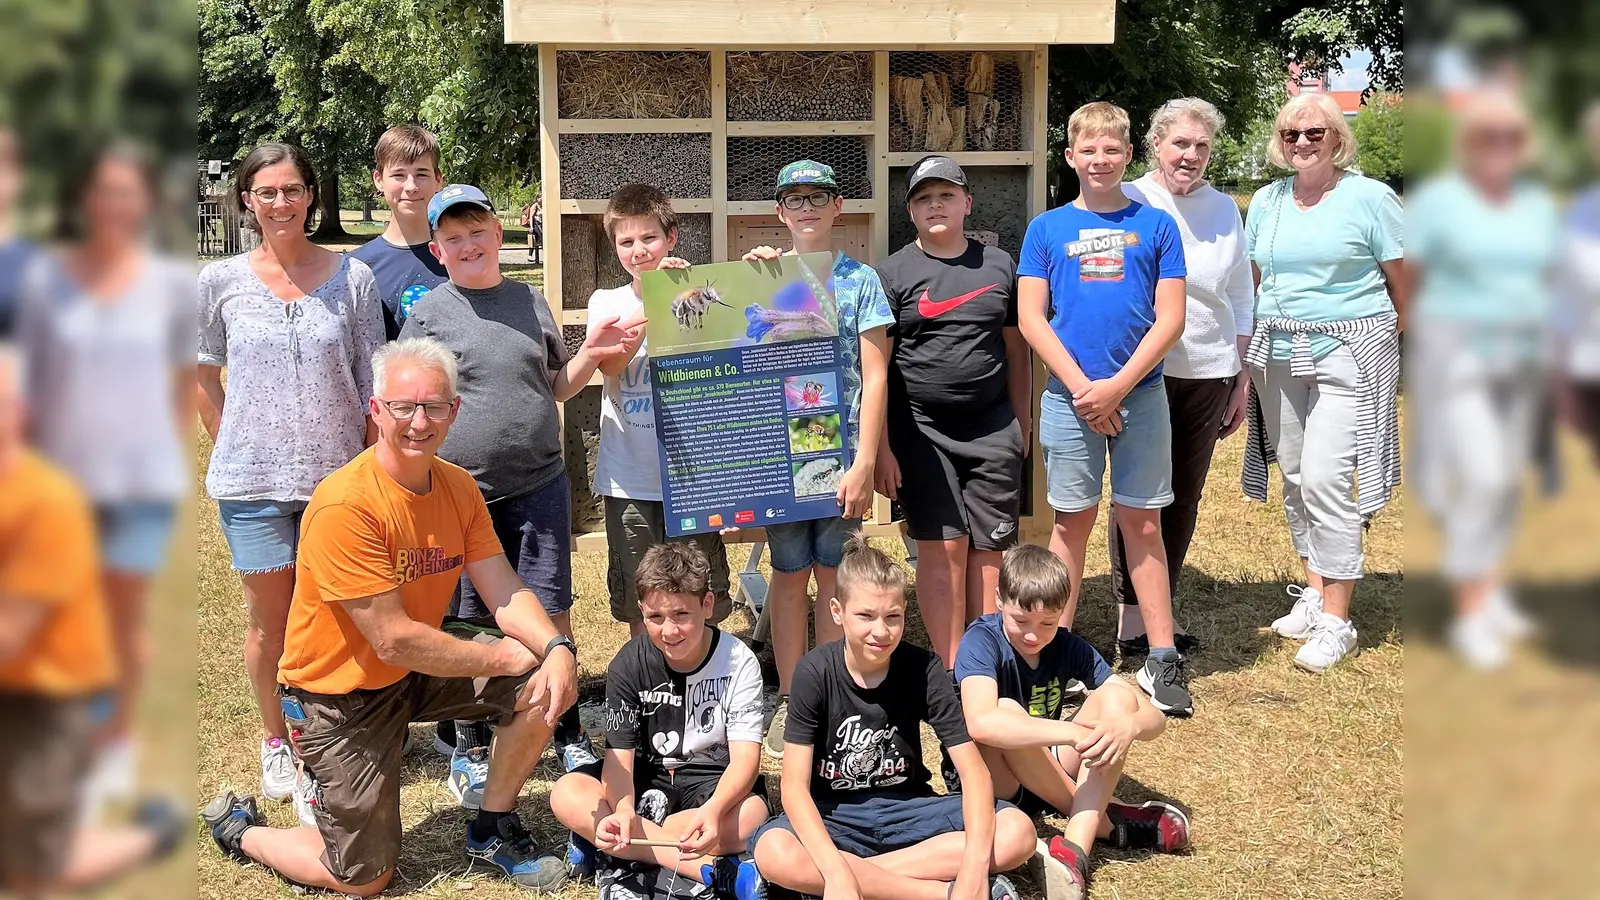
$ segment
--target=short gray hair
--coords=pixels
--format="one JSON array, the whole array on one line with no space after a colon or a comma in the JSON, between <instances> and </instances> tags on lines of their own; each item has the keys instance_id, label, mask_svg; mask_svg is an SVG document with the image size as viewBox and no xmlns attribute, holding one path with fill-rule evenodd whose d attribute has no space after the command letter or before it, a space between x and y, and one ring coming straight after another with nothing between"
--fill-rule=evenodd
<instances>
[{"instance_id":1,"label":"short gray hair","mask_svg":"<svg viewBox=\"0 0 1600 900\"><path fill-rule=\"evenodd\" d=\"M1170 100L1154 112L1146 137L1147 145L1152 154L1174 125L1185 119L1191 119L1206 127L1214 140L1225 128L1225 118L1213 103L1194 97L1184 97Z\"/></svg>"},{"instance_id":2,"label":"short gray hair","mask_svg":"<svg viewBox=\"0 0 1600 900\"><path fill-rule=\"evenodd\" d=\"M444 374L452 397L456 396L458 371L456 356L442 344L433 338L422 337L404 339L381 345L372 355L373 392L376 397L385 393L387 372L391 366L398 364L409 364L415 367L434 370Z\"/></svg>"}]
</instances>

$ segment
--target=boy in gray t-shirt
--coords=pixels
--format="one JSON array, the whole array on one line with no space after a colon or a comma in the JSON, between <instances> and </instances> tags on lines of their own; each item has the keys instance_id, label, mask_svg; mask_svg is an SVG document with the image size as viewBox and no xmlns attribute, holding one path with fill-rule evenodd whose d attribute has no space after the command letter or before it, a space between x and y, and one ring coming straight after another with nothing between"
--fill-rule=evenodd
<instances>
[{"instance_id":1,"label":"boy in gray t-shirt","mask_svg":"<svg viewBox=\"0 0 1600 900\"><path fill-rule=\"evenodd\" d=\"M483 191L468 185L448 185L429 203L430 249L451 278L415 302L399 338L432 337L454 352L459 362L458 404L449 436L440 449L440 457L466 468L479 483L506 556L562 633L571 637L570 490L561 455L558 403L578 394L604 359L631 354L642 338L643 324L624 329L614 319L595 323L583 345L568 359L560 329L543 295L526 284L502 278L498 265L503 229ZM487 736L477 727L458 727L449 785L463 806L476 809L487 772ZM556 729L555 743L568 770L598 761L572 707ZM451 614L466 619L491 615L469 579L463 579Z\"/></svg>"}]
</instances>

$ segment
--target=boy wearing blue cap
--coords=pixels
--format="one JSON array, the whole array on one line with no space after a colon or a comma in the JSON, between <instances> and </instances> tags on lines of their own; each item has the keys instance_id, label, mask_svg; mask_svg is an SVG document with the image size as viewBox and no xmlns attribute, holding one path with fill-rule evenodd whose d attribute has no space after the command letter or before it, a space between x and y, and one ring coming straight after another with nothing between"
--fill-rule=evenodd
<instances>
[{"instance_id":1,"label":"boy wearing blue cap","mask_svg":"<svg viewBox=\"0 0 1600 900\"><path fill-rule=\"evenodd\" d=\"M876 271L839 251L835 256L832 278L839 319L838 347L846 378L842 397L815 397L818 406L844 404L848 412L854 460L836 492L841 514L833 518L768 525L766 531L773 573L770 589L772 643L779 684L777 705L764 743L768 756L782 758L789 688L796 665L807 650L807 586L813 574L817 584L817 610L825 610L835 593L836 573L847 537L858 528L873 499L875 463L883 433L889 349L887 330L893 316ZM790 232L793 254L832 251L832 230L844 203L832 168L820 162L801 160L786 165L777 176L775 210ZM826 613L815 616L816 642L818 646L843 637L840 627ZM744 254L747 261L774 259L783 251L764 245Z\"/></svg>"},{"instance_id":2,"label":"boy wearing blue cap","mask_svg":"<svg viewBox=\"0 0 1600 900\"><path fill-rule=\"evenodd\" d=\"M561 451L558 403L577 394L603 360L628 352L639 336L613 319L596 323L582 346L569 359L561 331L544 297L530 285L503 277L498 266L503 229L487 197L475 186L454 184L445 186L429 203L430 250L449 273L449 280L416 301L401 330L401 338L428 337L440 342L458 358L460 411L438 454L471 472L485 498L495 530L511 564L540 601L561 634L571 637L570 490ZM487 771L488 736L480 723L459 723L448 785L464 808L478 808ZM554 743L567 771L598 761L573 705L556 728ZM489 618L492 614L469 579L463 579L450 614L465 619Z\"/></svg>"}]
</instances>

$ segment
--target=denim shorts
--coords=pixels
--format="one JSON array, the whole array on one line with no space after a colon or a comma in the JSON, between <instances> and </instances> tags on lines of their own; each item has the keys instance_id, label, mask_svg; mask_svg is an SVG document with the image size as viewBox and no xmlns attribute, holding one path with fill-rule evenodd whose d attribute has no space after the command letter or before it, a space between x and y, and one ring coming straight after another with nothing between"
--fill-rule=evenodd
<instances>
[{"instance_id":1,"label":"denim shorts","mask_svg":"<svg viewBox=\"0 0 1600 900\"><path fill-rule=\"evenodd\" d=\"M833 518L772 524L765 527L772 568L777 572L794 573L808 570L814 565L837 569L842 559L843 545L851 533L860 527L862 519Z\"/></svg>"},{"instance_id":2,"label":"denim shorts","mask_svg":"<svg viewBox=\"0 0 1600 900\"><path fill-rule=\"evenodd\" d=\"M218 500L218 508L221 527L230 549L233 568L243 574L261 574L294 566L302 515L307 506L307 501L246 500Z\"/></svg>"},{"instance_id":3,"label":"denim shorts","mask_svg":"<svg viewBox=\"0 0 1600 900\"><path fill-rule=\"evenodd\" d=\"M829 836L838 850L865 859L912 846L941 835L965 830L961 794L916 797L872 796L853 802L817 802L817 807ZM787 815L779 815L758 828L749 841L748 848L752 853L760 839L767 831L777 828L793 832L793 827ZM996 812L1014 806L1006 801L996 800Z\"/></svg>"},{"instance_id":4,"label":"denim shorts","mask_svg":"<svg viewBox=\"0 0 1600 900\"><path fill-rule=\"evenodd\" d=\"M1165 385L1159 382L1130 392L1123 400L1123 432L1112 438L1094 431L1073 406L1070 395L1046 391L1041 398L1040 441L1045 457L1049 505L1058 512L1073 513L1096 507L1100 503L1109 448L1112 502L1132 509L1158 509L1173 503L1171 425Z\"/></svg>"},{"instance_id":5,"label":"denim shorts","mask_svg":"<svg viewBox=\"0 0 1600 900\"><path fill-rule=\"evenodd\" d=\"M102 561L106 570L151 576L161 569L167 558L175 519L175 504L163 501L128 501L100 504L95 509Z\"/></svg>"}]
</instances>

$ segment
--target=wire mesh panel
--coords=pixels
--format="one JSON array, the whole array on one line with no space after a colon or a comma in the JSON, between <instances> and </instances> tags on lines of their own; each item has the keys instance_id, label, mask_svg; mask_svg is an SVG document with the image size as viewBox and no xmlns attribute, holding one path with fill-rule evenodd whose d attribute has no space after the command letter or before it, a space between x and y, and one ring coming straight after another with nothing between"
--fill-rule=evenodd
<instances>
[{"instance_id":1,"label":"wire mesh panel","mask_svg":"<svg viewBox=\"0 0 1600 900\"><path fill-rule=\"evenodd\" d=\"M1018 256L1029 219L1028 168L1023 166L966 166L963 170L968 179L973 197L973 210L966 220L965 231L986 244L985 236L972 233L992 232L996 238L995 244L1014 258ZM891 200L889 207L889 248L892 253L916 238L916 232L903 202L909 169L899 167L890 169L889 188Z\"/></svg>"},{"instance_id":2,"label":"wire mesh panel","mask_svg":"<svg viewBox=\"0 0 1600 900\"><path fill-rule=\"evenodd\" d=\"M707 118L711 117L710 54L702 52L609 51L560 51L557 55L558 114L562 118Z\"/></svg>"},{"instance_id":3,"label":"wire mesh panel","mask_svg":"<svg viewBox=\"0 0 1600 900\"><path fill-rule=\"evenodd\" d=\"M1028 53L932 52L890 52L890 151L1013 151L1030 149L1026 129L1028 104L1023 73Z\"/></svg>"},{"instance_id":4,"label":"wire mesh panel","mask_svg":"<svg viewBox=\"0 0 1600 900\"><path fill-rule=\"evenodd\" d=\"M623 184L638 182L653 184L675 199L706 198L711 196L711 135L704 133L633 134L587 134L569 133L559 135L558 149L561 169L560 191L563 197L573 199L604 199Z\"/></svg>"},{"instance_id":5,"label":"wire mesh panel","mask_svg":"<svg viewBox=\"0 0 1600 900\"><path fill-rule=\"evenodd\" d=\"M777 174L785 164L801 159L809 159L832 166L843 197L851 199L870 199L872 195L869 137L857 135L837 135L822 137L731 137L727 139L728 200L734 201L773 200Z\"/></svg>"},{"instance_id":6,"label":"wire mesh panel","mask_svg":"<svg viewBox=\"0 0 1600 900\"><path fill-rule=\"evenodd\" d=\"M873 54L869 52L731 52L726 55L727 115L728 121L870 120L873 116Z\"/></svg>"}]
</instances>

